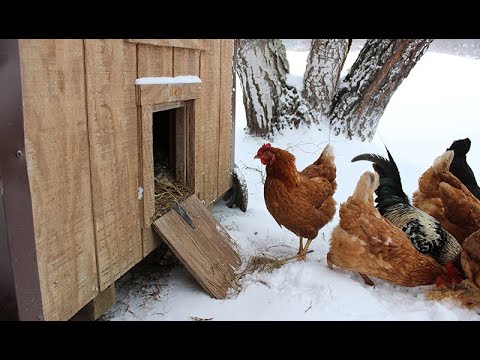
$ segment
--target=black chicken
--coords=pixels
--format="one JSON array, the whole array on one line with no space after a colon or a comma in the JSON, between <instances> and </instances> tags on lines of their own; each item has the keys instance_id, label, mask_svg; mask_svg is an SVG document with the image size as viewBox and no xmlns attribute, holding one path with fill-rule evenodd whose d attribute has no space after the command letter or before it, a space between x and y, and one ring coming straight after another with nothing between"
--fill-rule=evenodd
<instances>
[{"instance_id":1,"label":"black chicken","mask_svg":"<svg viewBox=\"0 0 480 360\"><path fill-rule=\"evenodd\" d=\"M447 150L454 150L454 156L451 164L449 169L451 173L457 177L470 191L476 198L480 200L480 188L477 183L473 172L466 160L466 154L470 151L471 142L469 138L457 140L452 143L452 144Z\"/></svg>"},{"instance_id":2,"label":"black chicken","mask_svg":"<svg viewBox=\"0 0 480 360\"><path fill-rule=\"evenodd\" d=\"M352 162L364 160L373 162L373 168L379 174L380 182L378 187L375 191L377 196L375 200L376 206L381 214L393 224L401 229L405 233L417 250L436 259L439 264L444 265L451 262L458 262L461 250L461 246L458 242L451 234L446 231L436 219L419 209L412 206L407 195L403 192L399 171L391 155L387 148L388 160L376 154L364 154L353 157Z\"/></svg>"}]
</instances>

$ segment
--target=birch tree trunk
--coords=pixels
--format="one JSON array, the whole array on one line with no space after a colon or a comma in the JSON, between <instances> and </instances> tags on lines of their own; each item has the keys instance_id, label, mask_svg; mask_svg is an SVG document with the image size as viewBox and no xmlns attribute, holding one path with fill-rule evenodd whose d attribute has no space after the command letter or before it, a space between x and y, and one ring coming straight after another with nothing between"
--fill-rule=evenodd
<instances>
[{"instance_id":1,"label":"birch tree trunk","mask_svg":"<svg viewBox=\"0 0 480 360\"><path fill-rule=\"evenodd\" d=\"M351 45L351 39L313 39L311 45L304 77L304 84L303 97L308 103L311 108L317 112L320 117L327 117L329 113L333 98L336 92L339 81L340 75Z\"/></svg>"},{"instance_id":2,"label":"birch tree trunk","mask_svg":"<svg viewBox=\"0 0 480 360\"><path fill-rule=\"evenodd\" d=\"M369 39L360 53L358 58L352 66L349 72L340 85L332 103L330 114L331 126L335 134L343 133L349 138L358 137L363 141L367 139L373 139L379 120L392 96L397 88L426 51L433 39Z\"/></svg>"},{"instance_id":3,"label":"birch tree trunk","mask_svg":"<svg viewBox=\"0 0 480 360\"><path fill-rule=\"evenodd\" d=\"M286 84L286 75L289 69L285 48L280 39L236 39L236 46L237 61L236 68L243 90L243 97L249 131L256 135L267 137L273 134L274 128L279 130L286 127L298 126L301 122L309 124L313 120L309 108L295 88Z\"/></svg>"},{"instance_id":4,"label":"birch tree trunk","mask_svg":"<svg viewBox=\"0 0 480 360\"><path fill-rule=\"evenodd\" d=\"M280 116L280 99L285 87L285 76L288 71L288 62L286 58L286 52L284 47L280 40L256 39L236 39L237 62L236 68L243 90L243 99L246 113L247 125L251 133L258 135L265 135L269 133L273 130L273 124Z\"/></svg>"}]
</instances>

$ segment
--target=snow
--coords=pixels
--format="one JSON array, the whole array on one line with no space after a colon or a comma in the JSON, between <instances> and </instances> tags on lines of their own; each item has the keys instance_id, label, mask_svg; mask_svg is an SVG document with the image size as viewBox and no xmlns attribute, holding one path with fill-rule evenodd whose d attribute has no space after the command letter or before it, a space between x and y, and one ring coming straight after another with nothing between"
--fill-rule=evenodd
<instances>
[{"instance_id":1,"label":"snow","mask_svg":"<svg viewBox=\"0 0 480 360\"><path fill-rule=\"evenodd\" d=\"M304 86L303 80L303 76L300 76L291 74L287 74L286 77L286 83L287 85L295 87L300 94L303 90Z\"/></svg>"},{"instance_id":2,"label":"snow","mask_svg":"<svg viewBox=\"0 0 480 360\"><path fill-rule=\"evenodd\" d=\"M201 79L197 76L190 75L186 76L166 77L145 77L139 78L135 80L135 85L159 84L170 84L193 83L202 83Z\"/></svg>"},{"instance_id":3,"label":"snow","mask_svg":"<svg viewBox=\"0 0 480 360\"><path fill-rule=\"evenodd\" d=\"M255 272L243 278L241 291L223 300L215 300L206 294L184 267L176 267L166 275L151 273L133 275L127 274L117 287L117 302L104 318L114 320L192 320L196 317L215 321L230 320L480 320L478 311L463 308L453 301L427 301L423 294L427 287L406 288L375 279L375 287L366 286L359 275L336 268L330 270L326 264L330 233L338 221L338 211L333 221L322 229L310 248L315 251L307 255L307 262L289 262L271 273ZM372 169L370 162L350 163L353 156L366 152L386 154L383 143L387 145L400 170L404 191L410 196L417 187L417 179L453 141L469 136L473 143L467 160L475 173L480 174L480 104L477 86L480 82L480 60L432 52L427 52L395 93L380 122L376 136L371 143L347 140L313 128L302 127L297 130L286 130L275 138L271 145L287 149L297 157L297 168L303 168L316 159L326 144L331 143L336 157L338 187L335 198L339 204L351 195L358 179L363 172ZM296 253L299 239L292 233L278 225L266 209L263 194L264 167L253 158L259 148L265 141L247 135L244 130L246 123L241 91L237 91L235 161L248 183L249 207L245 213L236 208L230 209L221 201L214 206L213 213L234 240L244 264L254 255L290 256ZM293 75L303 76L305 66L296 62L299 58L306 59L306 54L288 52ZM351 65L357 52L349 55L346 63Z\"/></svg>"}]
</instances>

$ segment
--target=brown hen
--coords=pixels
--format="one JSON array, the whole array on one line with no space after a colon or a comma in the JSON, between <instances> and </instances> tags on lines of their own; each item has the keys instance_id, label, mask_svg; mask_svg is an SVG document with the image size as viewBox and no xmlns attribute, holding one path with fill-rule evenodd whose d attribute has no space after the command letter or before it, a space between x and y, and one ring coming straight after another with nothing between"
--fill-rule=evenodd
<instances>
[{"instance_id":1,"label":"brown hen","mask_svg":"<svg viewBox=\"0 0 480 360\"><path fill-rule=\"evenodd\" d=\"M480 230L476 231L467 237L462 245L461 262L462 267L466 277L471 280L476 287L480 289Z\"/></svg>"},{"instance_id":2,"label":"brown hen","mask_svg":"<svg viewBox=\"0 0 480 360\"><path fill-rule=\"evenodd\" d=\"M336 168L334 162L334 156L330 145L326 146L317 160L302 171L298 173L295 163L295 157L288 151L265 144L259 149L255 158L260 160L266 167L267 174L264 186L264 196L267 209L279 225L283 226L301 238L297 258L301 260L305 260L308 249L312 241L318 234L319 230L331 221L336 211L336 203L333 196L337 186L336 181ZM304 247L303 238L308 239Z\"/></svg>"},{"instance_id":3,"label":"brown hen","mask_svg":"<svg viewBox=\"0 0 480 360\"><path fill-rule=\"evenodd\" d=\"M373 202L373 192L378 186L378 175L367 171L360 178L352 196L340 205L340 222L333 230L326 261L331 269L333 264L343 269L358 272L370 286L374 284L366 275L371 275L398 285L407 286L415 286L431 284L435 282L438 276L445 276L447 271L431 257L421 253L416 249L403 231L389 222L386 218L382 217Z\"/></svg>"},{"instance_id":4,"label":"brown hen","mask_svg":"<svg viewBox=\"0 0 480 360\"><path fill-rule=\"evenodd\" d=\"M452 174L449 169L454 155L453 151L447 151L435 159L434 164L422 174L418 181L419 188L413 194L413 205L424 211L438 220L445 229L453 235L461 245L465 238L480 228L480 202L457 177Z\"/></svg>"}]
</instances>

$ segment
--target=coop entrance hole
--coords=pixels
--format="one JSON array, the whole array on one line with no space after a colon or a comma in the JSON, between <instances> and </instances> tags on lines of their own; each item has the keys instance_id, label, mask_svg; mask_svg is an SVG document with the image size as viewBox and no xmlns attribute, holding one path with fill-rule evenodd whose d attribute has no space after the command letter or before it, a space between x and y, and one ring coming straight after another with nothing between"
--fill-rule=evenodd
<instances>
[{"instance_id":1,"label":"coop entrance hole","mask_svg":"<svg viewBox=\"0 0 480 360\"><path fill-rule=\"evenodd\" d=\"M153 142L152 147L153 153L155 201L155 213L154 220L168 212L174 204L183 200L194 193L187 185L187 169L186 148L187 144L186 119L186 115L185 106L176 108L153 112L152 117L152 128Z\"/></svg>"},{"instance_id":2,"label":"coop entrance hole","mask_svg":"<svg viewBox=\"0 0 480 360\"><path fill-rule=\"evenodd\" d=\"M153 147L154 169L154 174L155 178L160 172L170 172L175 176L175 115L176 109L170 109L172 110L159 111L153 113L153 132Z\"/></svg>"}]
</instances>

